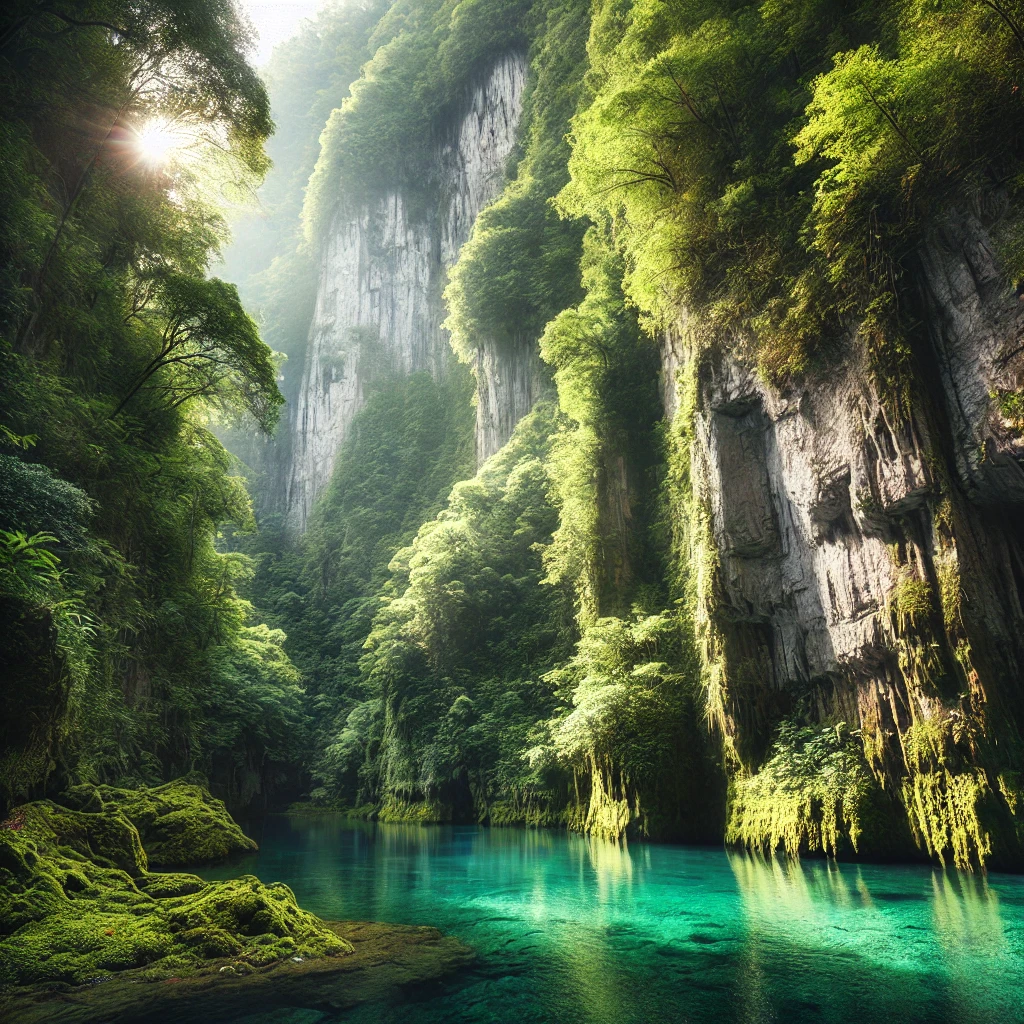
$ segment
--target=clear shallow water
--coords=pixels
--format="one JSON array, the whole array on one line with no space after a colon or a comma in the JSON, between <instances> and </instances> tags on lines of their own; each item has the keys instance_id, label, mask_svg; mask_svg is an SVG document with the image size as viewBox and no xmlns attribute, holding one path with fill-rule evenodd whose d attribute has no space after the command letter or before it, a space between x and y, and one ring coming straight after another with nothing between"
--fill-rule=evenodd
<instances>
[{"instance_id":1,"label":"clear shallow water","mask_svg":"<svg viewBox=\"0 0 1024 1024\"><path fill-rule=\"evenodd\" d=\"M852 866L817 861L789 864L707 849L641 844L626 847L565 833L467 827L376 825L335 818L272 818L259 825L260 853L238 864L204 872L207 877L230 877L244 870L291 885L302 905L328 919L372 920L433 925L470 943L480 955L477 965L452 980L404 996L400 1004L366 1006L341 1016L299 1009L236 1019L235 1024L324 1024L337 1018L355 1024L482 1024L646 1024L686 1022L802 1024L806 1022L1024 1024L1024 877L991 874L987 880L923 867Z\"/></svg>"}]
</instances>

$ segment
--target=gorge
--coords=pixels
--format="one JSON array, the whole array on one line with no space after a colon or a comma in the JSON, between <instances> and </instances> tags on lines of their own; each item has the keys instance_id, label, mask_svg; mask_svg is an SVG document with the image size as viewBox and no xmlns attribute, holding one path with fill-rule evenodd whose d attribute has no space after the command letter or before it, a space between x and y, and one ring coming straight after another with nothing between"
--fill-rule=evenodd
<instances>
[{"instance_id":1,"label":"gorge","mask_svg":"<svg viewBox=\"0 0 1024 1024\"><path fill-rule=\"evenodd\" d=\"M660 230L691 202L676 165L690 145L658 84L678 77L655 29L628 15L625 41L600 45L590 28L588 81L578 78L584 40L563 5L531 42L532 67L523 87L515 34L465 79L465 93L437 122L441 139L419 170L426 199L418 229L403 228L407 201L388 191L370 220L381 237L370 257L363 226L352 228L342 187L334 215L316 188L346 156L327 131L310 189L326 232L311 249L320 282L290 428L285 515L317 569L271 584L320 609L358 624L370 652L331 658L330 643L309 643L329 666L340 731L326 737L317 799L374 809L386 819L562 822L601 834L728 839L751 847L1011 865L1021 857L1018 785L1021 547L1014 514L1021 500L1020 439L1012 403L1020 382L1020 310L996 237L1013 217L1009 194L981 186L921 220L911 241L902 222L879 271L831 298L806 291L842 290L812 245L806 270L758 283L763 292L795 279L793 299L772 296L758 316L723 314L732 284L695 288L642 281ZM529 534L545 550L518 563L519 580L493 600L469 589L463 576L489 566L507 581L514 527L496 558L479 550L459 564L457 530L491 529L490 511L464 510L461 490L383 574L396 542L375 557L387 612L353 614L352 561L376 492L345 508L328 494L311 520L308 493L322 491L334 459L351 489L344 430L361 428L362 380L407 374L451 372L447 335L475 379L477 501L506 503L509 474L544 464L548 488L530 497L546 511L553 535ZM461 631L469 620L520 640L526 628L508 617L511 602L535 625L575 615L576 632L546 638L518 670ZM690 130L710 150L716 126L761 114L734 82L702 115L691 87L675 82ZM811 95L805 137L825 118L814 112L845 66L828 74L761 68L756 73ZM532 714L517 695L518 748L494 747L488 717L527 681L538 707ZM583 250L583 300L546 265L580 249L573 217L584 210L595 221ZM371 334L378 371L327 368L357 321L371 328L347 352L347 366L362 365ZM689 45L700 48L713 25L749 54L776 44L705 19ZM619 55L627 45L649 46L651 86L633 84ZM706 200L707 231L742 249L725 211ZM460 179L443 154L478 148L482 170ZM832 187L819 170L816 206L798 193L812 226ZM501 449L531 408L528 450ZM712 48L715 64L701 88L720 90L729 56ZM342 109L354 134L371 86ZM408 706L429 707L444 728L409 718ZM257 495L268 509L281 497L276 483ZM630 743L652 744L637 772ZM747 159L769 161L752 135ZM274 619L294 638L296 613ZM756 175L725 191L763 188ZM760 32L784 31L763 11ZM721 795L691 807L692 790ZM540 313L552 284L564 294ZM355 169L350 191L370 187ZM527 119L516 133L522 88Z\"/></svg>"},{"instance_id":2,"label":"gorge","mask_svg":"<svg viewBox=\"0 0 1024 1024\"><path fill-rule=\"evenodd\" d=\"M256 71L245 7L230 0L19 0L0 28L0 89L4 90L0 298L0 897L0 987L78 986L123 970L148 981L189 978L178 1005L186 1015L217 973L297 969L294 1006L334 1006L329 974L369 977L392 941L416 986L467 964L478 919L429 900L390 933L334 920L350 903L300 909L291 891L209 863L242 854L317 898L316 877L289 857L388 843L446 877L462 841L490 859L506 825L528 830L492 861L499 874L542 847L560 864L595 864L629 842L628 872L651 857L740 886L757 931L778 870L787 901L846 862L908 864L989 907L988 873L1024 871L1024 107L1024 8L1001 0L764 0L328 0ZM825 901L885 899L884 868L845 869ZM273 837L258 856L226 812ZM703 854L653 853L649 842L723 847ZM784 1005L743 988L760 1020ZM678 909L718 899L689 884ZM1016 879L992 887L1014 908ZM819 1017L845 1021L851 996ZM520 978L547 977L527 953ZM451 918L455 938L421 930ZM177 841L181 862L159 861Z\"/></svg>"}]
</instances>

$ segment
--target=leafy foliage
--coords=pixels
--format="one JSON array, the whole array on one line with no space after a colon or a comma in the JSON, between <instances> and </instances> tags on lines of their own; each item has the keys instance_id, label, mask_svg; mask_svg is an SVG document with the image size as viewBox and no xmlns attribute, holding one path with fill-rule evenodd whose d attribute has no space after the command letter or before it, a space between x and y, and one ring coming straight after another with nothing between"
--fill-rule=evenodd
<instances>
[{"instance_id":1,"label":"leafy foliage","mask_svg":"<svg viewBox=\"0 0 1024 1024\"><path fill-rule=\"evenodd\" d=\"M827 5L812 1L794 4L634 4L627 11L608 3L596 14L590 46L594 100L575 120L571 183L561 195L565 210L611 221L627 259L626 290L654 326L671 321L680 305L702 313L709 332L741 332L750 339L764 372L776 382L805 371L842 337L841 325L854 319L869 337L880 378L896 393L906 373L906 335L914 326L904 309L906 263L937 211L1007 186L1018 135L1005 121L1020 116L1014 97L1021 56L1013 13L997 5L904 3Z\"/></svg>"},{"instance_id":2,"label":"leafy foliage","mask_svg":"<svg viewBox=\"0 0 1024 1024\"><path fill-rule=\"evenodd\" d=\"M574 656L547 677L566 706L547 723L549 741L528 751L531 764L562 763L588 782L591 790L585 823L586 830L617 837L627 828L642 835L703 837L713 834L714 809L698 807L695 792L713 782L714 770L708 759L707 738L697 726L699 700L697 662L684 618L677 614L644 615L638 612L630 619L603 617L584 630Z\"/></svg>"},{"instance_id":3,"label":"leafy foliage","mask_svg":"<svg viewBox=\"0 0 1024 1024\"><path fill-rule=\"evenodd\" d=\"M5 748L2 801L76 778L158 779L194 767L219 768L220 744L246 760L245 777L223 770L216 780L233 800L247 797L295 754L284 737L300 735L304 717L295 674L281 650L282 635L250 625L251 611L234 590L248 570L243 557L217 551L220 524L253 525L248 497L228 454L209 429L211 418L247 416L268 430L281 403L274 359L231 286L206 275L225 235L219 207L226 197L250 186L268 166L262 144L272 127L265 89L246 59L250 31L229 0L60 3L20 0L6 11L0 37L0 87L4 108L0 177L10 190L0 218L3 273L0 282L0 395L5 421L0 495L4 544L0 588L6 647L5 722L22 735ZM146 155L140 138L156 124L177 146L159 163Z\"/></svg>"},{"instance_id":4,"label":"leafy foliage","mask_svg":"<svg viewBox=\"0 0 1024 1024\"><path fill-rule=\"evenodd\" d=\"M25 462L9 455L0 454L0 516L5 523L27 531L46 529L54 531L54 541L72 547L79 546L85 538L92 512L92 503L84 492L54 475L47 467Z\"/></svg>"},{"instance_id":5,"label":"leafy foliage","mask_svg":"<svg viewBox=\"0 0 1024 1024\"><path fill-rule=\"evenodd\" d=\"M634 587L644 580L648 552L643 528L627 532L624 522L636 513L639 527L647 517L648 475L655 452L653 432L660 411L656 387L656 352L650 340L641 333L634 311L627 306L621 287L622 268L617 255L598 228L588 232L582 264L586 297L577 307L564 310L548 324L540 341L541 355L553 368L560 406L569 420L553 447L552 458L560 516L559 527L545 556L548 582L571 582L575 589L580 620L585 626L605 611L626 609Z\"/></svg>"},{"instance_id":6,"label":"leafy foliage","mask_svg":"<svg viewBox=\"0 0 1024 1024\"><path fill-rule=\"evenodd\" d=\"M783 722L768 758L756 775L736 780L726 839L770 854L781 847L793 857L802 852L819 852L833 855L858 851L870 799L877 785L868 769L860 742L846 735L842 724L817 730Z\"/></svg>"},{"instance_id":7,"label":"leafy foliage","mask_svg":"<svg viewBox=\"0 0 1024 1024\"><path fill-rule=\"evenodd\" d=\"M274 367L252 319L242 310L235 287L216 279L206 280L191 276L170 273L147 282L140 296L133 296L132 316L141 334L152 339L146 350L155 353L135 376L113 415L118 415L142 389L152 392L174 409L195 399L205 399L208 406L229 412L248 412L265 432L274 426L283 399L277 388Z\"/></svg>"},{"instance_id":8,"label":"leafy foliage","mask_svg":"<svg viewBox=\"0 0 1024 1024\"><path fill-rule=\"evenodd\" d=\"M521 755L539 710L552 707L551 689L540 679L564 648L568 621L564 593L539 585L543 574L539 548L548 541L557 520L548 496L550 482L543 463L551 427L552 406L543 404L521 422L508 446L486 464L475 478L456 485L439 516L422 527L410 546L399 551L391 563L387 597L374 618L360 667L363 700L340 711L337 734L316 770L325 796L360 801L388 796L412 802L440 800L450 814L453 803L485 805L502 788L511 789L529 774Z\"/></svg>"}]
</instances>

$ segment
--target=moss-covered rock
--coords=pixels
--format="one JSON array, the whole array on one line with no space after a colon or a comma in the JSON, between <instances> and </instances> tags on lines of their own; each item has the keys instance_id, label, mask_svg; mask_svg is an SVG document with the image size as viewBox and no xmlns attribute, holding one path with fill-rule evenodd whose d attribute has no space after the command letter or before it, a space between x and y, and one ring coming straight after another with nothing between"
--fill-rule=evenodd
<instances>
[{"instance_id":1,"label":"moss-covered rock","mask_svg":"<svg viewBox=\"0 0 1024 1024\"><path fill-rule=\"evenodd\" d=\"M235 961L224 964L216 961L173 984L139 984L141 972L129 971L111 977L107 984L19 989L0 994L0 1020L21 1024L109 1024L113 1021L181 1022L248 1019L254 1012L263 1021L276 1010L291 1011L298 1007L322 1011L332 1021L342 1012L365 1002L396 1004L404 1000L402 994L468 965L473 960L473 950L429 927L333 921L330 929L355 947L352 956L322 958L289 958L265 968L249 969Z\"/></svg>"},{"instance_id":2,"label":"moss-covered rock","mask_svg":"<svg viewBox=\"0 0 1024 1024\"><path fill-rule=\"evenodd\" d=\"M865 760L860 742L846 732L843 725L816 729L783 722L765 763L756 774L734 778L730 787L726 842L768 854L783 851L794 857L804 853L876 859L915 859L915 850L909 829L897 806L882 790Z\"/></svg>"},{"instance_id":3,"label":"moss-covered rock","mask_svg":"<svg viewBox=\"0 0 1024 1024\"><path fill-rule=\"evenodd\" d=\"M154 788L124 789L107 786L82 785L72 788L63 801L82 811L98 812L115 807L137 828L152 867L183 867L222 860L234 854L258 850L257 844L245 835L229 814L223 802L212 797L206 789L188 776Z\"/></svg>"},{"instance_id":4,"label":"moss-covered rock","mask_svg":"<svg viewBox=\"0 0 1024 1024\"><path fill-rule=\"evenodd\" d=\"M298 907L290 888L280 883L266 885L251 874L225 882L207 882L192 874L151 874L137 828L115 807L105 806L97 812L74 810L43 800L17 808L0 827L0 985L27 985L55 982L82 984L126 969L141 968L143 978L185 977L215 959L229 957L242 969L258 968L291 956L316 957L342 955L352 948L316 917Z\"/></svg>"}]
</instances>

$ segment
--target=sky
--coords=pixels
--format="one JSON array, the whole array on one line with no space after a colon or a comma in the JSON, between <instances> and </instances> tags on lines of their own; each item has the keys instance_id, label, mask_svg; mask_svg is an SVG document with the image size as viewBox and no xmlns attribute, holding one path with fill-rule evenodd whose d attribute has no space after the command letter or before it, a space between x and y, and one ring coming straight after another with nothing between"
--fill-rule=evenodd
<instances>
[{"instance_id":1,"label":"sky","mask_svg":"<svg viewBox=\"0 0 1024 1024\"><path fill-rule=\"evenodd\" d=\"M259 34L257 50L254 60L257 66L265 64L274 46L295 34L302 19L312 16L325 0L277 0L273 3L266 0L241 0L241 5L247 12Z\"/></svg>"}]
</instances>

